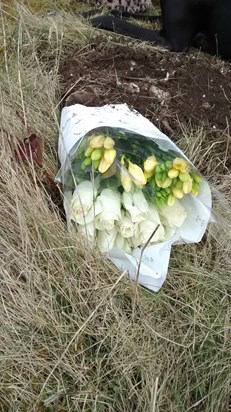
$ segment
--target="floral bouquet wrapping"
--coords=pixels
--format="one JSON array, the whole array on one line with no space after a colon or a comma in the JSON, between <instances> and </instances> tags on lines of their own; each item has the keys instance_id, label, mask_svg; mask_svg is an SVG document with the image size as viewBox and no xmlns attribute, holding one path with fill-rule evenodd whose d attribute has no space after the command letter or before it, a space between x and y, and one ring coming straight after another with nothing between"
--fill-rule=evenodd
<instances>
[{"instance_id":1,"label":"floral bouquet wrapping","mask_svg":"<svg viewBox=\"0 0 231 412\"><path fill-rule=\"evenodd\" d=\"M194 243L200 241L205 231L211 215L211 194L208 184L178 147L149 121L137 112L131 110L125 105L109 105L102 107L88 107L77 104L62 109L59 142L59 156L61 168L57 178L63 185L65 210L69 227L75 227L79 234L87 237L92 244L111 259L120 269L127 270L132 279L137 279L140 284L154 291L158 291L166 278L172 243Z\"/></svg>"}]
</instances>

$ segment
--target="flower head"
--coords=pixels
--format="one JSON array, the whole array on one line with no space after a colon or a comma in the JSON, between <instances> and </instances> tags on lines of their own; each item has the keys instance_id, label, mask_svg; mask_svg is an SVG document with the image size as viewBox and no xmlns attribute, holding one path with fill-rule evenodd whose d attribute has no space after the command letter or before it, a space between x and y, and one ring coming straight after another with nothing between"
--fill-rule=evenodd
<instances>
[{"instance_id":1,"label":"flower head","mask_svg":"<svg viewBox=\"0 0 231 412\"><path fill-rule=\"evenodd\" d=\"M175 158L173 161L173 168L180 171L182 173L188 172L189 168L189 164L188 163L185 159L181 158Z\"/></svg>"},{"instance_id":2,"label":"flower head","mask_svg":"<svg viewBox=\"0 0 231 412\"><path fill-rule=\"evenodd\" d=\"M89 223L94 219L94 203L97 192L96 189L91 181L83 181L77 186L73 193L71 201L70 206L71 219L75 221L80 224Z\"/></svg>"},{"instance_id":3,"label":"flower head","mask_svg":"<svg viewBox=\"0 0 231 412\"><path fill-rule=\"evenodd\" d=\"M153 155L154 156L149 156L144 163L144 171L148 173L153 172L158 162L157 161L156 157Z\"/></svg>"},{"instance_id":4,"label":"flower head","mask_svg":"<svg viewBox=\"0 0 231 412\"><path fill-rule=\"evenodd\" d=\"M135 226L132 220L131 219L131 215L130 217L129 213L126 213L121 219L118 224L120 234L125 238L130 238L134 236Z\"/></svg>"},{"instance_id":5,"label":"flower head","mask_svg":"<svg viewBox=\"0 0 231 412\"><path fill-rule=\"evenodd\" d=\"M120 175L121 183L125 192L130 192L132 187L132 185L133 183L129 173L127 171L123 166L120 173Z\"/></svg>"},{"instance_id":6,"label":"flower head","mask_svg":"<svg viewBox=\"0 0 231 412\"><path fill-rule=\"evenodd\" d=\"M112 149L114 147L115 143L115 141L110 137L106 137L104 141L104 148L107 149Z\"/></svg>"},{"instance_id":7,"label":"flower head","mask_svg":"<svg viewBox=\"0 0 231 412\"><path fill-rule=\"evenodd\" d=\"M105 149L104 154L104 156L103 154L105 160L109 163L112 164L114 162L116 155L116 150L114 149Z\"/></svg>"},{"instance_id":8,"label":"flower head","mask_svg":"<svg viewBox=\"0 0 231 412\"><path fill-rule=\"evenodd\" d=\"M98 167L99 172L103 174L104 173L108 170L111 165L111 163L109 163L105 160L104 156L102 159L101 157L100 163Z\"/></svg>"},{"instance_id":9,"label":"flower head","mask_svg":"<svg viewBox=\"0 0 231 412\"><path fill-rule=\"evenodd\" d=\"M105 137L102 135L96 135L98 136L94 136L91 140L90 143L90 147L95 149L100 148L102 148L104 145Z\"/></svg>"},{"instance_id":10,"label":"flower head","mask_svg":"<svg viewBox=\"0 0 231 412\"><path fill-rule=\"evenodd\" d=\"M118 232L116 227L112 228L114 229L108 230L100 230L98 231L97 240L98 247L101 252L109 252L114 246L116 238Z\"/></svg>"},{"instance_id":11,"label":"flower head","mask_svg":"<svg viewBox=\"0 0 231 412\"><path fill-rule=\"evenodd\" d=\"M101 211L96 217L95 221L95 225L98 230L110 230L114 228L115 222L121 219L121 195L116 191L112 189L104 189L101 193L97 198L96 205L99 204Z\"/></svg>"},{"instance_id":12,"label":"flower head","mask_svg":"<svg viewBox=\"0 0 231 412\"><path fill-rule=\"evenodd\" d=\"M176 199L174 204L172 206L164 205L159 211L161 219L163 222L163 224L168 226L169 227L181 227L185 220L187 216L186 210L185 209L177 199Z\"/></svg>"},{"instance_id":13,"label":"flower head","mask_svg":"<svg viewBox=\"0 0 231 412\"><path fill-rule=\"evenodd\" d=\"M142 186L146 184L147 183L147 179L144 174L144 173L140 167L138 165L134 164L130 161L129 162L128 170L132 178L134 183L138 186Z\"/></svg>"}]
</instances>

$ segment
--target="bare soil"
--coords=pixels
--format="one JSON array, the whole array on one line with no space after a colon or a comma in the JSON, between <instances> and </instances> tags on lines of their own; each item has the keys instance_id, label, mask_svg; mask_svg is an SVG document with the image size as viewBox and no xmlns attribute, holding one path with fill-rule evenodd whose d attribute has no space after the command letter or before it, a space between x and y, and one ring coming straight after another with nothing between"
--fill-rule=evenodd
<instances>
[{"instance_id":1,"label":"bare soil","mask_svg":"<svg viewBox=\"0 0 231 412\"><path fill-rule=\"evenodd\" d=\"M231 121L231 63L219 61L213 57L202 54L189 53L188 55L177 54L155 48L132 47L128 44L114 44L105 46L101 41L98 45L94 44L83 50L75 49L70 54L60 65L60 82L62 94L78 91L83 91L92 88L96 94L86 102L90 105L99 105L119 103L125 103L139 111L170 137L174 138L179 132L182 126L190 124L194 126L203 124L208 128L208 132L216 138L217 132L229 128ZM77 82L76 86L72 86Z\"/></svg>"}]
</instances>

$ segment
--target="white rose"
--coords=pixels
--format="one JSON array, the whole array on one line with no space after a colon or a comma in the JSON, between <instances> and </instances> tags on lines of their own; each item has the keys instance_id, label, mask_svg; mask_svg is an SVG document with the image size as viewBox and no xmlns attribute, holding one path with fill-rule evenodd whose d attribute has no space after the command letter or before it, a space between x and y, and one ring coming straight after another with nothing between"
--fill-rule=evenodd
<instances>
[{"instance_id":1,"label":"white rose","mask_svg":"<svg viewBox=\"0 0 231 412\"><path fill-rule=\"evenodd\" d=\"M153 233L157 227L159 225L160 225L156 232L153 236L150 241L150 244L159 241L163 241L165 237L165 230L162 224L161 223L158 211L155 207L150 205L148 213L147 218L136 225L135 233L135 237L132 240L134 247L143 246L144 246Z\"/></svg>"},{"instance_id":2,"label":"white rose","mask_svg":"<svg viewBox=\"0 0 231 412\"><path fill-rule=\"evenodd\" d=\"M96 204L101 209L101 213L97 214L95 222L95 225L98 230L112 230L115 224L115 221L118 221L121 217L121 195L117 191L110 189L104 189L98 197Z\"/></svg>"},{"instance_id":3,"label":"white rose","mask_svg":"<svg viewBox=\"0 0 231 412\"><path fill-rule=\"evenodd\" d=\"M118 222L119 230L120 234L125 238L129 238L134 236L135 228L135 226L129 215L128 214L124 214L120 221Z\"/></svg>"},{"instance_id":4,"label":"white rose","mask_svg":"<svg viewBox=\"0 0 231 412\"><path fill-rule=\"evenodd\" d=\"M132 195L133 202L136 207L141 211L146 214L149 212L149 206L147 201L142 191L137 191L139 192L134 192Z\"/></svg>"},{"instance_id":5,"label":"white rose","mask_svg":"<svg viewBox=\"0 0 231 412\"><path fill-rule=\"evenodd\" d=\"M181 227L185 220L187 216L186 210L185 209L182 205L179 200L176 199L174 205L170 207L168 205L164 205L160 210L160 216L162 221L164 225L171 227Z\"/></svg>"},{"instance_id":6,"label":"white rose","mask_svg":"<svg viewBox=\"0 0 231 412\"><path fill-rule=\"evenodd\" d=\"M126 253L130 253L131 251L131 247L127 239L123 237L119 232L116 237L115 243L114 246Z\"/></svg>"},{"instance_id":7,"label":"white rose","mask_svg":"<svg viewBox=\"0 0 231 412\"><path fill-rule=\"evenodd\" d=\"M131 193L123 192L122 197L123 204L125 209L130 213L132 222L139 222L143 220L147 217L148 211L148 204L142 192L141 191L136 193L132 194Z\"/></svg>"},{"instance_id":8,"label":"white rose","mask_svg":"<svg viewBox=\"0 0 231 412\"><path fill-rule=\"evenodd\" d=\"M158 225L159 223L148 220L143 220L145 221L140 222L138 226L138 229L136 234L136 238L140 239L140 243L142 246L145 245L148 240ZM162 241L164 240L165 231L164 228L162 224L160 224L160 225L156 232L153 236L150 241L150 245L151 244L155 242Z\"/></svg>"},{"instance_id":9,"label":"white rose","mask_svg":"<svg viewBox=\"0 0 231 412\"><path fill-rule=\"evenodd\" d=\"M99 230L97 236L97 243L100 251L103 252L107 252L113 248L114 246L116 237L118 232L116 226L111 230Z\"/></svg>"},{"instance_id":10,"label":"white rose","mask_svg":"<svg viewBox=\"0 0 231 412\"><path fill-rule=\"evenodd\" d=\"M92 182L90 181L83 181L76 187L73 193L70 205L71 219L78 223L82 224L89 222L89 217L90 217L90 221L94 219L94 213L90 213L93 216L86 217L93 207L93 205L97 192Z\"/></svg>"},{"instance_id":11,"label":"white rose","mask_svg":"<svg viewBox=\"0 0 231 412\"><path fill-rule=\"evenodd\" d=\"M87 237L87 239L91 242L93 242L95 237L96 231L94 221L91 222L87 224L82 225L78 225L78 233L82 234L83 236Z\"/></svg>"}]
</instances>

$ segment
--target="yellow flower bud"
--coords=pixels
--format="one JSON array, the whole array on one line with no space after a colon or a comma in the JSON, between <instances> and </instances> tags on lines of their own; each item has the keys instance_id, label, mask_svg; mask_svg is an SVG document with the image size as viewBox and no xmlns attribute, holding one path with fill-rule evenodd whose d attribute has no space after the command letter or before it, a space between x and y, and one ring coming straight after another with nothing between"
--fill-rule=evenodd
<instances>
[{"instance_id":1,"label":"yellow flower bud","mask_svg":"<svg viewBox=\"0 0 231 412\"><path fill-rule=\"evenodd\" d=\"M190 180L183 182L183 186L182 190L183 188L183 193L186 194L190 193L192 189L192 181L190 178Z\"/></svg>"},{"instance_id":2,"label":"yellow flower bud","mask_svg":"<svg viewBox=\"0 0 231 412\"><path fill-rule=\"evenodd\" d=\"M184 173L180 172L179 175L179 179L183 182L187 182L190 178L190 177L189 173L185 172Z\"/></svg>"},{"instance_id":3,"label":"yellow flower bud","mask_svg":"<svg viewBox=\"0 0 231 412\"><path fill-rule=\"evenodd\" d=\"M107 149L112 149L114 147L115 143L115 141L110 137L106 137L104 141L104 148Z\"/></svg>"},{"instance_id":4,"label":"yellow flower bud","mask_svg":"<svg viewBox=\"0 0 231 412\"><path fill-rule=\"evenodd\" d=\"M162 188L164 188L164 189L169 187L172 183L172 179L168 178L163 182L162 183Z\"/></svg>"},{"instance_id":5,"label":"yellow flower bud","mask_svg":"<svg viewBox=\"0 0 231 412\"><path fill-rule=\"evenodd\" d=\"M102 149L94 149L91 155L91 159L94 161L96 160L100 160L102 156Z\"/></svg>"},{"instance_id":6,"label":"yellow flower bud","mask_svg":"<svg viewBox=\"0 0 231 412\"><path fill-rule=\"evenodd\" d=\"M157 161L156 157L153 155L154 156L149 156L144 163L144 171L148 173L153 172L158 162Z\"/></svg>"},{"instance_id":7,"label":"yellow flower bud","mask_svg":"<svg viewBox=\"0 0 231 412\"><path fill-rule=\"evenodd\" d=\"M179 170L173 168L169 170L168 173L168 177L172 179L178 177L179 173Z\"/></svg>"},{"instance_id":8,"label":"yellow flower bud","mask_svg":"<svg viewBox=\"0 0 231 412\"><path fill-rule=\"evenodd\" d=\"M194 189L193 187L191 190L191 194L196 197L198 196L199 192L199 191Z\"/></svg>"},{"instance_id":9,"label":"yellow flower bud","mask_svg":"<svg viewBox=\"0 0 231 412\"><path fill-rule=\"evenodd\" d=\"M122 169L121 172L120 177L121 179L121 183L125 191L126 192L130 192L132 187L132 185L133 183L131 178L128 172L124 169Z\"/></svg>"},{"instance_id":10,"label":"yellow flower bud","mask_svg":"<svg viewBox=\"0 0 231 412\"><path fill-rule=\"evenodd\" d=\"M87 166L91 165L92 162L90 157L89 157L85 158L86 159L82 162L81 166L81 169L84 170Z\"/></svg>"},{"instance_id":11,"label":"yellow flower bud","mask_svg":"<svg viewBox=\"0 0 231 412\"><path fill-rule=\"evenodd\" d=\"M134 183L139 186L140 185L144 185L147 183L147 179L144 174L142 170L138 165L134 164L130 161L129 160L129 165L128 170L132 177Z\"/></svg>"},{"instance_id":12,"label":"yellow flower bud","mask_svg":"<svg viewBox=\"0 0 231 412\"><path fill-rule=\"evenodd\" d=\"M194 182L193 181L191 192L194 196L197 196L199 192L199 184Z\"/></svg>"},{"instance_id":13,"label":"yellow flower bud","mask_svg":"<svg viewBox=\"0 0 231 412\"><path fill-rule=\"evenodd\" d=\"M181 180L177 180L175 184L175 188L176 187L181 190L182 190L183 186L183 182Z\"/></svg>"},{"instance_id":14,"label":"yellow flower bud","mask_svg":"<svg viewBox=\"0 0 231 412\"><path fill-rule=\"evenodd\" d=\"M185 159L181 158L175 158L173 161L173 168L178 170L183 173L186 172L188 172L189 168L189 164L188 163Z\"/></svg>"},{"instance_id":15,"label":"yellow flower bud","mask_svg":"<svg viewBox=\"0 0 231 412\"><path fill-rule=\"evenodd\" d=\"M94 170L97 170L99 166L100 162L100 159L98 160L93 161L93 164Z\"/></svg>"},{"instance_id":16,"label":"yellow flower bud","mask_svg":"<svg viewBox=\"0 0 231 412\"><path fill-rule=\"evenodd\" d=\"M156 187L156 183L154 175L150 180L149 183L152 188L155 188Z\"/></svg>"},{"instance_id":17,"label":"yellow flower bud","mask_svg":"<svg viewBox=\"0 0 231 412\"><path fill-rule=\"evenodd\" d=\"M104 174L103 172L102 178L107 179L115 175L117 170L116 164L114 161L110 166Z\"/></svg>"},{"instance_id":18,"label":"yellow flower bud","mask_svg":"<svg viewBox=\"0 0 231 412\"><path fill-rule=\"evenodd\" d=\"M173 194L169 194L167 200L167 204L170 208L171 207L174 205L176 197L175 199L175 196Z\"/></svg>"},{"instance_id":19,"label":"yellow flower bud","mask_svg":"<svg viewBox=\"0 0 231 412\"><path fill-rule=\"evenodd\" d=\"M98 148L102 148L104 144L105 138L103 135L96 135L98 136L94 136L91 140L90 143L90 147L97 149Z\"/></svg>"},{"instance_id":20,"label":"yellow flower bud","mask_svg":"<svg viewBox=\"0 0 231 412\"><path fill-rule=\"evenodd\" d=\"M158 178L155 179L156 185L160 188L162 188L162 181L157 179Z\"/></svg>"},{"instance_id":21,"label":"yellow flower bud","mask_svg":"<svg viewBox=\"0 0 231 412\"><path fill-rule=\"evenodd\" d=\"M200 184L202 182L202 178L197 174L196 173L192 173L190 174L192 178L196 183Z\"/></svg>"},{"instance_id":22,"label":"yellow flower bud","mask_svg":"<svg viewBox=\"0 0 231 412\"><path fill-rule=\"evenodd\" d=\"M86 157L92 156L91 155L94 150L94 148L90 147L88 147L85 152L86 153L84 153Z\"/></svg>"},{"instance_id":23,"label":"yellow flower bud","mask_svg":"<svg viewBox=\"0 0 231 412\"><path fill-rule=\"evenodd\" d=\"M194 182L193 183L193 187L194 189L199 191L200 186L199 185L198 183Z\"/></svg>"},{"instance_id":24,"label":"yellow flower bud","mask_svg":"<svg viewBox=\"0 0 231 412\"><path fill-rule=\"evenodd\" d=\"M148 172L144 171L144 175L146 178L147 179L148 179L153 176L153 172Z\"/></svg>"},{"instance_id":25,"label":"yellow flower bud","mask_svg":"<svg viewBox=\"0 0 231 412\"><path fill-rule=\"evenodd\" d=\"M179 199L182 198L183 198L183 195L184 197L183 191L175 187L172 188L172 193L175 197Z\"/></svg>"},{"instance_id":26,"label":"yellow flower bud","mask_svg":"<svg viewBox=\"0 0 231 412\"><path fill-rule=\"evenodd\" d=\"M114 162L116 155L116 150L114 149L107 149L104 151L104 155L103 156L106 161L111 164Z\"/></svg>"},{"instance_id":27,"label":"yellow flower bud","mask_svg":"<svg viewBox=\"0 0 231 412\"><path fill-rule=\"evenodd\" d=\"M108 170L111 165L111 163L108 163L105 159L104 157L102 158L101 159L98 169L100 173L104 173Z\"/></svg>"}]
</instances>

